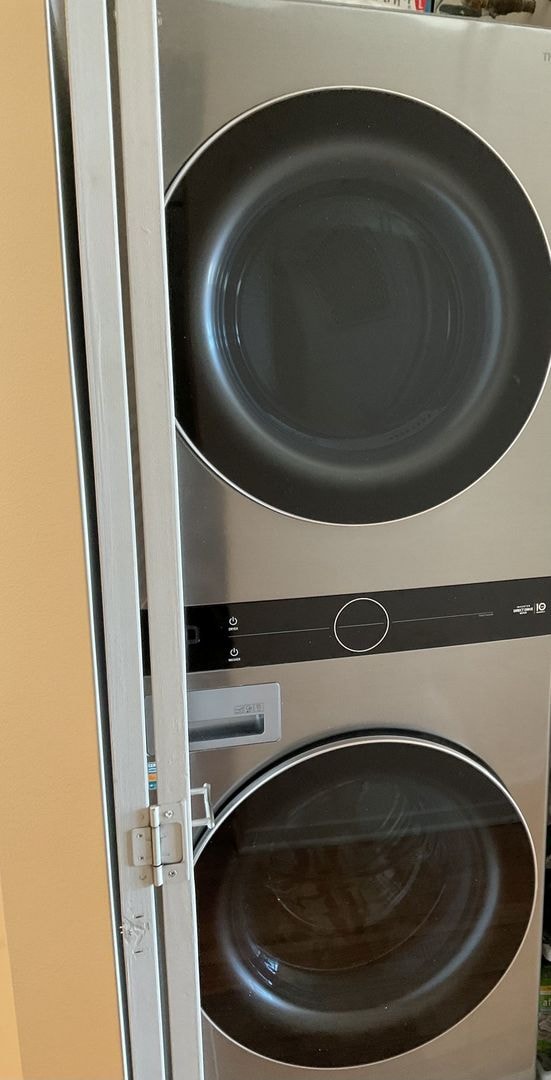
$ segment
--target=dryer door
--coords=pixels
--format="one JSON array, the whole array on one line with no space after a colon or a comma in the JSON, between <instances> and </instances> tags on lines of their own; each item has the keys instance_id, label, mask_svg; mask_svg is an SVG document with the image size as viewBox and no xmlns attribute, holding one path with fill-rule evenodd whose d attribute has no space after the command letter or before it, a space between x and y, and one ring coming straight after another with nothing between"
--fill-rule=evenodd
<instances>
[{"instance_id":1,"label":"dryer door","mask_svg":"<svg viewBox=\"0 0 551 1080\"><path fill-rule=\"evenodd\" d=\"M395 94L365 89L328 89L295 95L263 106L222 130L196 153L173 183L166 207L176 408L181 432L214 470L254 499L293 515L325 522L366 523L402 518L443 502L472 484L504 454L526 422L544 383L551 350L550 270L548 245L529 199L501 159L471 131L435 108Z\"/></svg>"},{"instance_id":2,"label":"dryer door","mask_svg":"<svg viewBox=\"0 0 551 1080\"><path fill-rule=\"evenodd\" d=\"M520 811L499 781L479 763L449 745L405 736L368 736L324 744L283 762L251 783L221 813L214 832L199 845L196 867L203 1009L212 1023L233 1040L257 1054L292 1065L323 1069L366 1064L404 1053L442 1034L472 1011L498 983L514 959L530 923L535 897L536 868L533 846Z\"/></svg>"}]
</instances>

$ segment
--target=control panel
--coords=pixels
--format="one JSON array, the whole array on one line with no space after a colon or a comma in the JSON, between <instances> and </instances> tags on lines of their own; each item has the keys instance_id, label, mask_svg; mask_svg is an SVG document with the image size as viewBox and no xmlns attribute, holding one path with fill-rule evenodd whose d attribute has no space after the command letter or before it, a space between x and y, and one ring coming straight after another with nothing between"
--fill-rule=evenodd
<instances>
[{"instance_id":1,"label":"control panel","mask_svg":"<svg viewBox=\"0 0 551 1080\"><path fill-rule=\"evenodd\" d=\"M296 598L188 607L186 611L189 671L194 672L272 665L337 658L368 657L380 653L443 647L551 634L551 578L532 578L416 589Z\"/></svg>"}]
</instances>

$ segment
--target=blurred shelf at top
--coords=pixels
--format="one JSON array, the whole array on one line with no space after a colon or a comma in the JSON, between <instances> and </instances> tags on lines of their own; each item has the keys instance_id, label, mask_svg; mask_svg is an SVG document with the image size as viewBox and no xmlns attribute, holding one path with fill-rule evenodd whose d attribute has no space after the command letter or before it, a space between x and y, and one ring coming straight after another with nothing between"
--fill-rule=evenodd
<instances>
[{"instance_id":1,"label":"blurred shelf at top","mask_svg":"<svg viewBox=\"0 0 551 1080\"><path fill-rule=\"evenodd\" d=\"M491 20L535 27L551 28L551 0L341 0L348 6L376 7L396 11L415 12L420 15L427 14L476 19ZM317 0L317 2L335 3L339 0Z\"/></svg>"},{"instance_id":2,"label":"blurred shelf at top","mask_svg":"<svg viewBox=\"0 0 551 1080\"><path fill-rule=\"evenodd\" d=\"M551 0L436 0L434 12L436 14L475 18L496 19L510 23L551 28Z\"/></svg>"}]
</instances>

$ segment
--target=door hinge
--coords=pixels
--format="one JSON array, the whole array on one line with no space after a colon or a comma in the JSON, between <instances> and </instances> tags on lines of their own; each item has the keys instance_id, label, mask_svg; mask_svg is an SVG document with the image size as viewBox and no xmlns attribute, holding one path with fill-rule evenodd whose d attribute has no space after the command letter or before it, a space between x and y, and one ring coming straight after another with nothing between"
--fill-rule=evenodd
<instances>
[{"instance_id":1,"label":"door hinge","mask_svg":"<svg viewBox=\"0 0 551 1080\"><path fill-rule=\"evenodd\" d=\"M136 867L151 870L151 876L144 873L144 881L155 886L161 886L168 882L178 880L181 871L185 865L185 846L186 828L184 802L171 804L153 805L142 812L143 824L131 830L132 864ZM214 815L212 810L210 785L206 784L199 788L191 789L191 798L200 797L203 802L203 816L191 820L192 827L205 827L211 830L214 826Z\"/></svg>"}]
</instances>

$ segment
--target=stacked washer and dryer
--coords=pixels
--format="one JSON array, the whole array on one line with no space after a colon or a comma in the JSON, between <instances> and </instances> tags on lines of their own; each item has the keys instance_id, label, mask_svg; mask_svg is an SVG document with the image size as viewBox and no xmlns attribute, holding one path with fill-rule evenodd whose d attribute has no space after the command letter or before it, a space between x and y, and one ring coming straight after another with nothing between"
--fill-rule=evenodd
<instances>
[{"instance_id":1,"label":"stacked washer and dryer","mask_svg":"<svg viewBox=\"0 0 551 1080\"><path fill-rule=\"evenodd\" d=\"M551 651L551 390L547 378L551 346L550 32L299 0L163 0L159 26L169 271L189 653L190 715L194 780L212 785L216 825L197 842L196 877L207 1080L291 1080L295 1077L394 1080L528 1080L534 1076L543 865L546 819Z\"/></svg>"}]
</instances>

